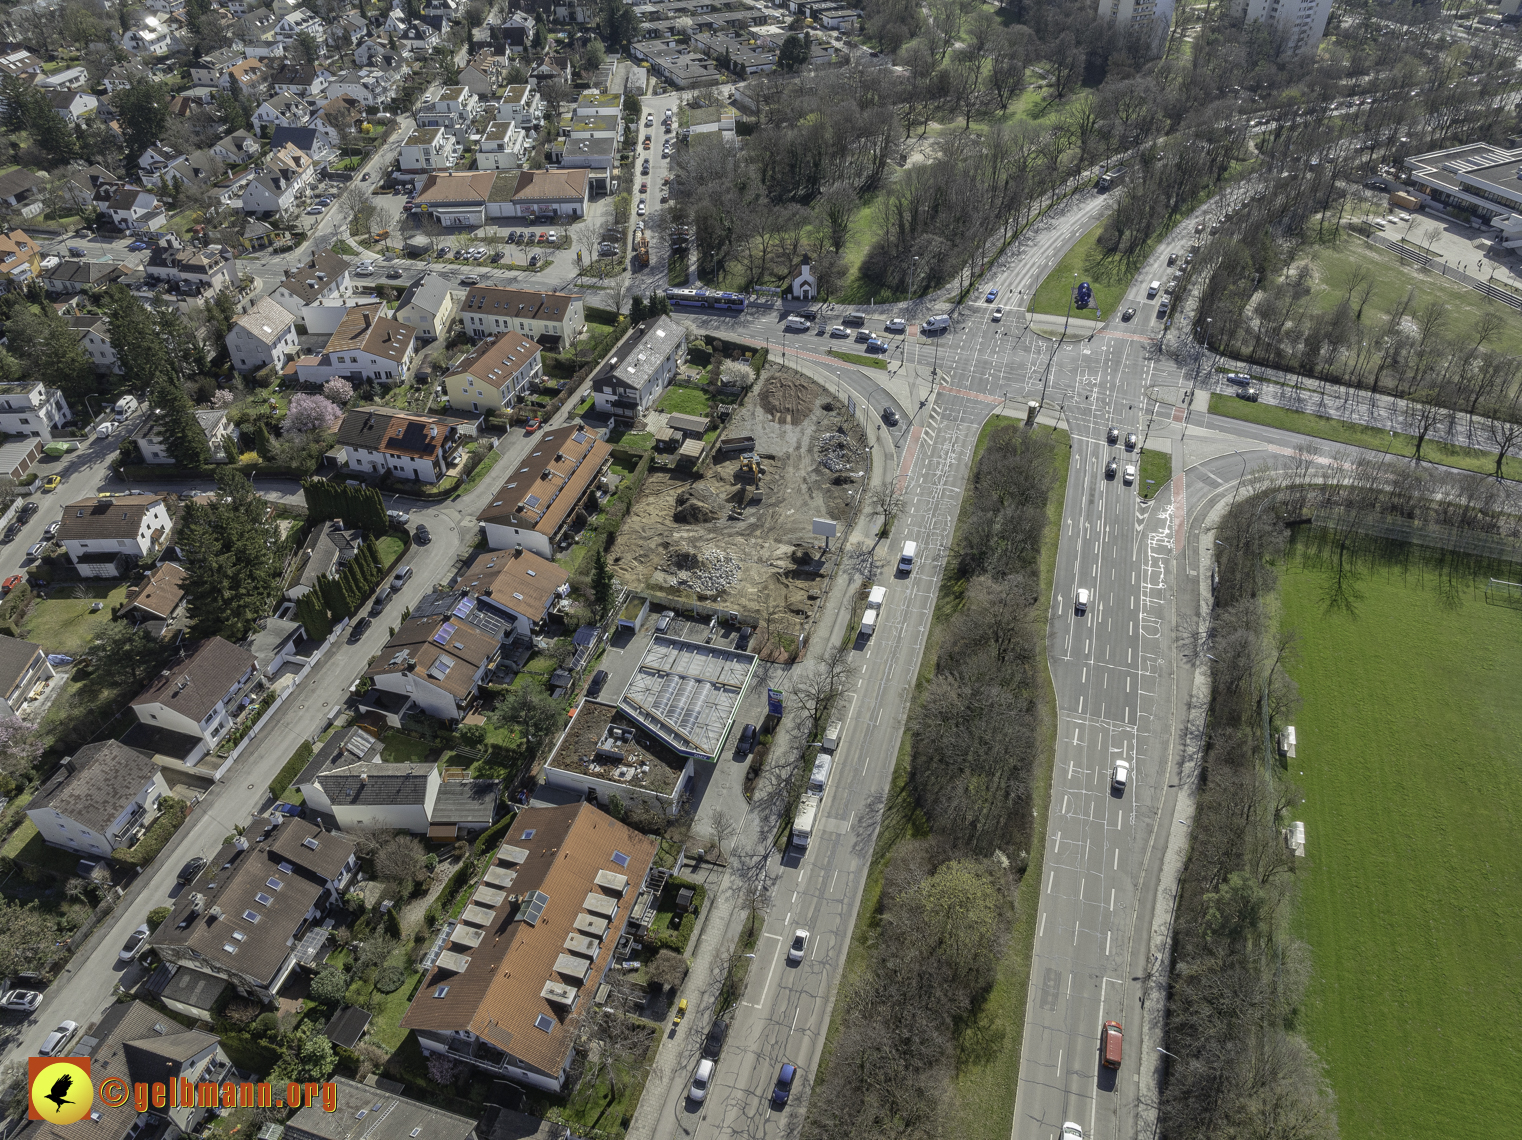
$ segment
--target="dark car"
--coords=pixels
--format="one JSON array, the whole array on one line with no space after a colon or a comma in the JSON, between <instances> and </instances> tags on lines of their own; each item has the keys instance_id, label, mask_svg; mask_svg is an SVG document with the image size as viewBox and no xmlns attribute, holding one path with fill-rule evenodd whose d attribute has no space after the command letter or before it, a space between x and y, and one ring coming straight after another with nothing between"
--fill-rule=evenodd
<instances>
[{"instance_id":1,"label":"dark car","mask_svg":"<svg viewBox=\"0 0 1522 1140\"><path fill-rule=\"evenodd\" d=\"M22 525L18 522L13 522L7 527L2 540L7 543L13 541L19 533Z\"/></svg>"},{"instance_id":2,"label":"dark car","mask_svg":"<svg viewBox=\"0 0 1522 1140\"><path fill-rule=\"evenodd\" d=\"M18 513L20 521L24 523L30 520L38 512L39 508L38 504L34 501L29 500L22 505Z\"/></svg>"},{"instance_id":3,"label":"dark car","mask_svg":"<svg viewBox=\"0 0 1522 1140\"><path fill-rule=\"evenodd\" d=\"M746 724L743 728L736 747L737 754L748 755L753 751L756 742L757 730L755 724Z\"/></svg>"},{"instance_id":4,"label":"dark car","mask_svg":"<svg viewBox=\"0 0 1522 1140\"><path fill-rule=\"evenodd\" d=\"M1107 437L1107 442L1113 444L1117 442L1119 438L1119 431L1117 427L1112 426L1108 428Z\"/></svg>"},{"instance_id":5,"label":"dark car","mask_svg":"<svg viewBox=\"0 0 1522 1140\"><path fill-rule=\"evenodd\" d=\"M899 422L899 418L895 410L890 406L885 406L882 413L882 419L887 426L897 426Z\"/></svg>"},{"instance_id":6,"label":"dark car","mask_svg":"<svg viewBox=\"0 0 1522 1140\"><path fill-rule=\"evenodd\" d=\"M198 856L191 859L182 867L177 877L177 881L182 884L187 884L194 880L206 865L206 859Z\"/></svg>"},{"instance_id":7,"label":"dark car","mask_svg":"<svg viewBox=\"0 0 1522 1140\"><path fill-rule=\"evenodd\" d=\"M361 639L372 623L372 619L369 616L361 618L351 626L347 639L349 643L356 643Z\"/></svg>"},{"instance_id":8,"label":"dark car","mask_svg":"<svg viewBox=\"0 0 1522 1140\"><path fill-rule=\"evenodd\" d=\"M414 533L414 542L418 545L428 545L431 541L431 536L426 526L419 524Z\"/></svg>"},{"instance_id":9,"label":"dark car","mask_svg":"<svg viewBox=\"0 0 1522 1140\"><path fill-rule=\"evenodd\" d=\"M796 1066L790 1063L783 1063L780 1069L778 1077L772 1093L772 1105L779 1107L785 1106L789 1101L791 1090L796 1074Z\"/></svg>"},{"instance_id":10,"label":"dark car","mask_svg":"<svg viewBox=\"0 0 1522 1140\"><path fill-rule=\"evenodd\" d=\"M718 1059L727 1035L727 1022L721 1019L715 1021L709 1030L702 1049L702 1058L713 1060Z\"/></svg>"},{"instance_id":11,"label":"dark car","mask_svg":"<svg viewBox=\"0 0 1522 1140\"><path fill-rule=\"evenodd\" d=\"M1107 479L1114 479L1117 473L1118 463L1117 459L1111 458L1107 464L1105 471L1105 475Z\"/></svg>"},{"instance_id":12,"label":"dark car","mask_svg":"<svg viewBox=\"0 0 1522 1140\"><path fill-rule=\"evenodd\" d=\"M743 627L738 636L736 644L736 648L741 651L747 651L752 635L752 629L749 627Z\"/></svg>"},{"instance_id":13,"label":"dark car","mask_svg":"<svg viewBox=\"0 0 1522 1140\"><path fill-rule=\"evenodd\" d=\"M817 311L811 309L807 309L799 312L797 315L807 320L812 321L817 319L818 315Z\"/></svg>"},{"instance_id":14,"label":"dark car","mask_svg":"<svg viewBox=\"0 0 1522 1140\"><path fill-rule=\"evenodd\" d=\"M588 696L595 697L600 694L607 680L608 674L606 670L600 669L593 674L587 690Z\"/></svg>"}]
</instances>

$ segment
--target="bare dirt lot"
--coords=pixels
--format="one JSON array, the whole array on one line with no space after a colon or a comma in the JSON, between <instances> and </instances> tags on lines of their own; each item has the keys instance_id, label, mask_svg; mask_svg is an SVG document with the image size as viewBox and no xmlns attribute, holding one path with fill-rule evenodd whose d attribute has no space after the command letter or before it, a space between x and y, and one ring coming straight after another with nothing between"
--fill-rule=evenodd
<instances>
[{"instance_id":1,"label":"bare dirt lot","mask_svg":"<svg viewBox=\"0 0 1522 1140\"><path fill-rule=\"evenodd\" d=\"M864 433L845 408L815 383L789 368L768 367L756 392L738 408L723 437L753 436L762 467L760 504L751 501L752 483L739 454L721 459L702 476L653 467L610 553L613 571L627 587L700 602L719 603L771 626L774 633L797 635L812 610L821 540L811 534L815 517L846 521L863 490L868 462Z\"/></svg>"}]
</instances>

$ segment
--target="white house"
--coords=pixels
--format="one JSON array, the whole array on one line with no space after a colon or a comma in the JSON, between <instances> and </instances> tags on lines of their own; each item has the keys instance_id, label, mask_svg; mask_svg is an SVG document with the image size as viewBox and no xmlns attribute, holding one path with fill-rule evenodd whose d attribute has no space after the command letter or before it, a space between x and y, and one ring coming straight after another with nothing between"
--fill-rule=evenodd
<instances>
[{"instance_id":1,"label":"white house","mask_svg":"<svg viewBox=\"0 0 1522 1140\"><path fill-rule=\"evenodd\" d=\"M117 188L104 206L104 212L120 230L155 230L167 226L167 214L153 193L140 187L128 185Z\"/></svg>"},{"instance_id":2,"label":"white house","mask_svg":"<svg viewBox=\"0 0 1522 1140\"><path fill-rule=\"evenodd\" d=\"M277 216L291 209L298 200L303 183L300 179L278 175L267 174L254 177L244 185L240 201L242 211L248 215L260 215Z\"/></svg>"},{"instance_id":3,"label":"white house","mask_svg":"<svg viewBox=\"0 0 1522 1140\"><path fill-rule=\"evenodd\" d=\"M274 95L263 103L255 110L251 119L259 127L305 126L311 116L311 109L304 100L296 95Z\"/></svg>"},{"instance_id":4,"label":"white house","mask_svg":"<svg viewBox=\"0 0 1522 1140\"><path fill-rule=\"evenodd\" d=\"M490 550L521 548L550 560L578 511L585 506L589 514L596 511L596 486L601 475L611 461L611 447L578 423L539 433L528 458L521 465L539 473L531 478L520 470L509 474L490 502L476 515Z\"/></svg>"},{"instance_id":5,"label":"white house","mask_svg":"<svg viewBox=\"0 0 1522 1140\"><path fill-rule=\"evenodd\" d=\"M80 748L74 755L63 762L27 807L27 814L47 844L100 858L135 842L155 812L160 798L169 793L169 786L151 753L109 740Z\"/></svg>"},{"instance_id":6,"label":"white house","mask_svg":"<svg viewBox=\"0 0 1522 1140\"><path fill-rule=\"evenodd\" d=\"M642 322L626 334L591 379L596 409L626 425L643 416L670 384L687 358L686 337L682 327L665 315Z\"/></svg>"},{"instance_id":7,"label":"white house","mask_svg":"<svg viewBox=\"0 0 1522 1140\"><path fill-rule=\"evenodd\" d=\"M304 32L313 35L320 43L326 38L326 26L321 19L303 7L298 7L278 21L275 31L275 38L282 43L288 43Z\"/></svg>"},{"instance_id":8,"label":"white house","mask_svg":"<svg viewBox=\"0 0 1522 1140\"><path fill-rule=\"evenodd\" d=\"M470 127L480 110L480 99L470 88L465 86L445 87L430 101L419 107L416 113L416 123L419 128L441 127L452 132L457 139L463 140L470 132Z\"/></svg>"},{"instance_id":9,"label":"white house","mask_svg":"<svg viewBox=\"0 0 1522 1140\"><path fill-rule=\"evenodd\" d=\"M312 314L308 310L325 307L344 308L351 291L350 266L345 259L329 250L318 250L303 266L287 270L285 278L268 296L310 327L312 323L323 324L322 314ZM336 321L326 328L336 328Z\"/></svg>"},{"instance_id":10,"label":"white house","mask_svg":"<svg viewBox=\"0 0 1522 1140\"><path fill-rule=\"evenodd\" d=\"M109 319L105 314L92 313L68 316L64 319L75 331L81 346L97 372L109 374L121 374L124 369L109 339Z\"/></svg>"},{"instance_id":11,"label":"white house","mask_svg":"<svg viewBox=\"0 0 1522 1140\"><path fill-rule=\"evenodd\" d=\"M418 174L437 170L449 171L458 159L462 150L460 142L452 132L439 127L414 129L400 146L398 157L398 170L403 173Z\"/></svg>"},{"instance_id":12,"label":"white house","mask_svg":"<svg viewBox=\"0 0 1522 1140\"><path fill-rule=\"evenodd\" d=\"M319 386L334 378L344 378L360 384L370 382L388 386L404 382L413 361L417 342L415 329L386 315L385 304L356 306L346 309L322 354L316 357L304 357L295 362L296 374L300 383Z\"/></svg>"},{"instance_id":13,"label":"white house","mask_svg":"<svg viewBox=\"0 0 1522 1140\"><path fill-rule=\"evenodd\" d=\"M295 316L281 305L267 297L260 297L249 311L236 318L225 340L232 366L240 373L255 372L271 364L279 369L300 352L299 339L295 330Z\"/></svg>"},{"instance_id":14,"label":"white house","mask_svg":"<svg viewBox=\"0 0 1522 1140\"><path fill-rule=\"evenodd\" d=\"M40 645L15 637L0 637L0 714L17 717L38 687L56 676L56 671L48 660L48 654Z\"/></svg>"},{"instance_id":15,"label":"white house","mask_svg":"<svg viewBox=\"0 0 1522 1140\"><path fill-rule=\"evenodd\" d=\"M200 739L207 749L213 748L232 725L233 720L252 699L258 672L256 659L250 651L216 636L191 644L155 678L131 704L132 713L140 723Z\"/></svg>"},{"instance_id":16,"label":"white house","mask_svg":"<svg viewBox=\"0 0 1522 1140\"><path fill-rule=\"evenodd\" d=\"M211 463L228 462L226 441L233 437L234 427L228 419L226 409L195 410L194 414L207 440ZM133 434L144 463L152 465L172 465L177 462L166 441L161 437L157 417L150 413Z\"/></svg>"},{"instance_id":17,"label":"white house","mask_svg":"<svg viewBox=\"0 0 1522 1140\"><path fill-rule=\"evenodd\" d=\"M537 387L543 377L541 346L514 330L497 334L485 341L457 364L443 382L451 408L461 412L479 413L515 407L524 394Z\"/></svg>"},{"instance_id":18,"label":"white house","mask_svg":"<svg viewBox=\"0 0 1522 1140\"><path fill-rule=\"evenodd\" d=\"M376 689L402 696L425 713L453 723L463 718L475 703L479 685L490 675L500 657L502 642L467 623L448 621L448 615L408 618L382 650L365 674Z\"/></svg>"},{"instance_id":19,"label":"white house","mask_svg":"<svg viewBox=\"0 0 1522 1140\"><path fill-rule=\"evenodd\" d=\"M166 55L175 45L177 38L173 36L167 25L167 17L152 15L144 18L141 25L129 30L121 36L122 47L130 53L136 55Z\"/></svg>"},{"instance_id":20,"label":"white house","mask_svg":"<svg viewBox=\"0 0 1522 1140\"><path fill-rule=\"evenodd\" d=\"M492 336L504 331L514 331L534 339L563 347L576 339L585 327L584 300L580 295L478 285L468 288L460 311L465 331L474 339Z\"/></svg>"},{"instance_id":21,"label":"white house","mask_svg":"<svg viewBox=\"0 0 1522 1140\"><path fill-rule=\"evenodd\" d=\"M488 124L480 141L475 160L476 169L483 171L515 171L521 168L528 146L528 137L516 122L509 120L499 120Z\"/></svg>"},{"instance_id":22,"label":"white house","mask_svg":"<svg viewBox=\"0 0 1522 1140\"><path fill-rule=\"evenodd\" d=\"M398 75L393 71L380 67L366 67L346 72L334 77L328 84L327 93L334 98L347 96L356 99L367 108L379 107L394 99L398 88Z\"/></svg>"},{"instance_id":23,"label":"white house","mask_svg":"<svg viewBox=\"0 0 1522 1140\"><path fill-rule=\"evenodd\" d=\"M437 764L384 763L378 741L358 726L341 730L326 741L303 771L291 782L311 808L335 819L341 831L361 826L404 830L433 839L450 839L491 826L501 782L494 780L446 779Z\"/></svg>"},{"instance_id":24,"label":"white house","mask_svg":"<svg viewBox=\"0 0 1522 1140\"><path fill-rule=\"evenodd\" d=\"M96 110L98 103L96 96L82 91L66 91L53 92L48 98L52 107L66 122L73 123Z\"/></svg>"},{"instance_id":25,"label":"white house","mask_svg":"<svg viewBox=\"0 0 1522 1140\"><path fill-rule=\"evenodd\" d=\"M809 253L803 253L798 272L794 275L790 287L791 295L794 299L808 301L815 299L818 293L818 286L817 279L812 271Z\"/></svg>"},{"instance_id":26,"label":"white house","mask_svg":"<svg viewBox=\"0 0 1522 1140\"><path fill-rule=\"evenodd\" d=\"M337 442L344 448L348 468L357 474L375 477L388 474L399 480L436 484L458 460L462 445L461 430L468 422L457 418L406 412L374 406L348 411L337 429Z\"/></svg>"},{"instance_id":27,"label":"white house","mask_svg":"<svg viewBox=\"0 0 1522 1140\"><path fill-rule=\"evenodd\" d=\"M234 165L246 162L258 154L261 148L258 138L246 131L239 131L231 134L212 146L211 154L226 163Z\"/></svg>"},{"instance_id":28,"label":"white house","mask_svg":"<svg viewBox=\"0 0 1522 1140\"><path fill-rule=\"evenodd\" d=\"M542 103L537 88L528 84L508 86L497 107L496 119L515 122L527 132L543 127Z\"/></svg>"},{"instance_id":29,"label":"white house","mask_svg":"<svg viewBox=\"0 0 1522 1140\"><path fill-rule=\"evenodd\" d=\"M50 438L51 430L59 429L73 416L61 391L46 387L42 381L23 381L18 383L0 384L0 431L14 435L36 436L45 435ZM107 326L90 326L97 335L108 334ZM105 345L109 351L109 340Z\"/></svg>"},{"instance_id":30,"label":"white house","mask_svg":"<svg viewBox=\"0 0 1522 1140\"><path fill-rule=\"evenodd\" d=\"M169 536L172 521L162 496L155 494L119 495L110 499L90 498L65 505L55 541L62 546L81 577L117 578L127 565L157 552Z\"/></svg>"},{"instance_id":31,"label":"white house","mask_svg":"<svg viewBox=\"0 0 1522 1140\"><path fill-rule=\"evenodd\" d=\"M399 320L415 328L420 338L429 341L438 339L446 333L456 312L457 302L448 281L436 273L424 273L401 297L394 315Z\"/></svg>"}]
</instances>

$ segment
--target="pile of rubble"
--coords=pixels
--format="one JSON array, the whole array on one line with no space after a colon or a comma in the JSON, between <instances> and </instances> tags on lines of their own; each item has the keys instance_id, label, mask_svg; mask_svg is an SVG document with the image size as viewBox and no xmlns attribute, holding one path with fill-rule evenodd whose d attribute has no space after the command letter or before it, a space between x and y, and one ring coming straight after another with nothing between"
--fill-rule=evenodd
<instances>
[{"instance_id":1,"label":"pile of rubble","mask_svg":"<svg viewBox=\"0 0 1522 1140\"><path fill-rule=\"evenodd\" d=\"M821 464L832 472L854 471L862 469L864 463L864 453L862 447L845 434L840 432L826 432L821 434L818 440L818 447Z\"/></svg>"},{"instance_id":2,"label":"pile of rubble","mask_svg":"<svg viewBox=\"0 0 1522 1140\"><path fill-rule=\"evenodd\" d=\"M696 555L689 551L677 551L670 557L669 564L673 585L679 588L693 591L700 595L716 596L737 584L740 576L740 564L736 558L724 551L713 548L709 548Z\"/></svg>"}]
</instances>

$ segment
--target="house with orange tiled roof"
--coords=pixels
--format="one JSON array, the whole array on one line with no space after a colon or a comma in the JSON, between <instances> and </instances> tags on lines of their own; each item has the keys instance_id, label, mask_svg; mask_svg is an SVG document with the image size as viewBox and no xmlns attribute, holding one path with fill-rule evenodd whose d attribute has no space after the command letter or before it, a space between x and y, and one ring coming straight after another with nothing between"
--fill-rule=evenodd
<instances>
[{"instance_id":1,"label":"house with orange tiled roof","mask_svg":"<svg viewBox=\"0 0 1522 1140\"><path fill-rule=\"evenodd\" d=\"M491 1074L553 1092L564 1088L578 1031L611 964L623 935L654 912L654 896L647 886L658 842L628 827L588 803L522 810L436 959L401 1024L414 1031L424 1052L445 1056Z\"/></svg>"},{"instance_id":2,"label":"house with orange tiled roof","mask_svg":"<svg viewBox=\"0 0 1522 1140\"><path fill-rule=\"evenodd\" d=\"M337 430L338 443L345 449L349 469L359 474L375 476L388 474L397 479L431 483L438 482L459 458L462 434L475 434L468 420L401 411L374 406L347 411Z\"/></svg>"},{"instance_id":3,"label":"house with orange tiled roof","mask_svg":"<svg viewBox=\"0 0 1522 1140\"><path fill-rule=\"evenodd\" d=\"M524 549L482 552L461 572L459 584L476 596L477 603L497 612L514 627L518 636L528 640L548 617L556 599L565 596L569 589L569 575L563 568Z\"/></svg>"},{"instance_id":4,"label":"house with orange tiled roof","mask_svg":"<svg viewBox=\"0 0 1522 1140\"><path fill-rule=\"evenodd\" d=\"M516 470L509 474L492 500L477 516L490 549L501 550L519 547L550 560L556 548L585 506L588 514L595 510L597 487L611 459L611 447L578 423L540 433L533 449Z\"/></svg>"},{"instance_id":5,"label":"house with orange tiled roof","mask_svg":"<svg viewBox=\"0 0 1522 1140\"><path fill-rule=\"evenodd\" d=\"M460 721L475 705L480 686L489 678L501 654L501 640L448 614L408 618L389 641L366 672L374 688L401 696L423 713L448 721Z\"/></svg>"},{"instance_id":6,"label":"house with orange tiled roof","mask_svg":"<svg viewBox=\"0 0 1522 1140\"><path fill-rule=\"evenodd\" d=\"M515 214L524 217L555 215L584 216L587 209L589 172L585 169L561 169L557 170L525 170L518 173L511 199Z\"/></svg>"},{"instance_id":7,"label":"house with orange tiled roof","mask_svg":"<svg viewBox=\"0 0 1522 1140\"><path fill-rule=\"evenodd\" d=\"M535 389L543 376L541 347L534 341L515 331L501 332L483 343L459 362L443 381L451 409L481 413L496 409L512 408L525 393Z\"/></svg>"},{"instance_id":8,"label":"house with orange tiled roof","mask_svg":"<svg viewBox=\"0 0 1522 1140\"><path fill-rule=\"evenodd\" d=\"M357 384L372 383L389 386L405 381L415 356L416 332L412 327L390 317L384 304L351 306L341 320L320 357L303 357L296 362L296 376L301 383L319 386L334 378L342 378Z\"/></svg>"}]
</instances>

